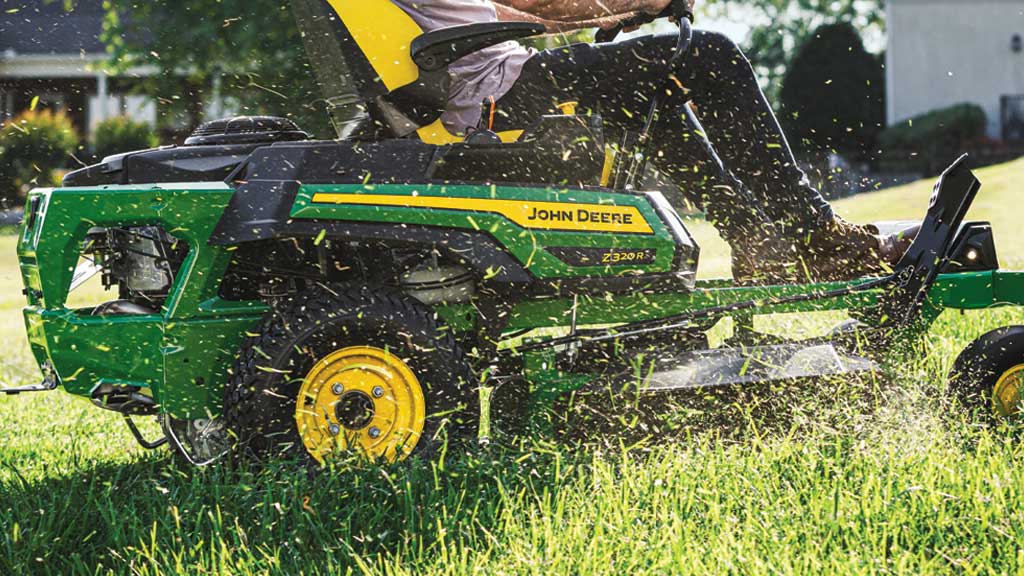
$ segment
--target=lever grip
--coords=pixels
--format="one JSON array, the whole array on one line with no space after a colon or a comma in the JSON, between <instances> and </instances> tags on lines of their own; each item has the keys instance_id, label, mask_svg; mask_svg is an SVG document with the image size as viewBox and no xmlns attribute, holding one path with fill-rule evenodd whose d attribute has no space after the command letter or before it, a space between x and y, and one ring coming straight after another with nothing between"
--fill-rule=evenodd
<instances>
[{"instance_id":1,"label":"lever grip","mask_svg":"<svg viewBox=\"0 0 1024 576\"><path fill-rule=\"evenodd\" d=\"M595 43L606 43L615 40L624 29L641 26L663 18L671 18L678 21L684 19L694 22L694 15L687 0L673 0L660 14L650 14L642 13L621 22L613 28L598 30L595 35Z\"/></svg>"},{"instance_id":2,"label":"lever grip","mask_svg":"<svg viewBox=\"0 0 1024 576\"><path fill-rule=\"evenodd\" d=\"M689 21L692 25L694 21L695 17L692 11L688 0L673 0L667 9L671 14L672 18L678 21L685 19Z\"/></svg>"}]
</instances>

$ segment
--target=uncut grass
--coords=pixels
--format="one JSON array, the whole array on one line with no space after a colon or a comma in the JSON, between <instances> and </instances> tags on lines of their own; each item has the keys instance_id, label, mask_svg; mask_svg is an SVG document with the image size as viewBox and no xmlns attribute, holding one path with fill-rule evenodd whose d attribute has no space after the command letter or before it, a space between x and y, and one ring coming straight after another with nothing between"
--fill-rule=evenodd
<instances>
[{"instance_id":1,"label":"uncut grass","mask_svg":"<svg viewBox=\"0 0 1024 576\"><path fill-rule=\"evenodd\" d=\"M341 465L329 473L310 476L278 469L256 475L216 468L196 471L175 467L166 451L147 452L137 448L118 417L58 392L0 400L0 573L277 574L362 572L387 574L536 573L1019 573L1024 567L1024 478L1019 430L980 428L946 410L940 398L945 374L960 348L987 329L1024 321L1019 309L943 315L916 356L909 357L893 378L819 381L800 386L721 390L673 400L668 419L648 428L624 406L604 414L613 432L586 438L585 443L526 441L520 446L483 448L471 456L450 454L438 466L419 463L369 469ZM18 309L22 303L11 237L0 238L0 380L9 385L33 383L38 377L24 341ZM1015 223L1016 182L1024 175L1024 163L1018 162L981 171L986 186L971 217L993 220L1004 266L1024 268L1024 234ZM894 218L917 217L930 192L929 182L843 201L839 211L859 222L874 214ZM693 230L705 247L704 275L718 275L729 270L721 245L701 222Z\"/></svg>"}]
</instances>

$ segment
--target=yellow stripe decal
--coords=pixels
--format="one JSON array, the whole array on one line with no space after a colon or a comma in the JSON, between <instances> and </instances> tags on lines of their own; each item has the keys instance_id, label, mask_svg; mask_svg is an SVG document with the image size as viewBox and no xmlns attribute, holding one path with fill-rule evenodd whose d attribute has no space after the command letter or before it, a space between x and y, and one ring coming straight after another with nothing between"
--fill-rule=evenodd
<instances>
[{"instance_id":1,"label":"yellow stripe decal","mask_svg":"<svg viewBox=\"0 0 1024 576\"><path fill-rule=\"evenodd\" d=\"M609 232L653 234L653 230L636 207L585 203L572 203L427 196L383 195L332 193L315 193L312 199L313 203L324 204L344 204L414 208L434 208L448 210L497 213L524 228L534 229L594 232Z\"/></svg>"}]
</instances>

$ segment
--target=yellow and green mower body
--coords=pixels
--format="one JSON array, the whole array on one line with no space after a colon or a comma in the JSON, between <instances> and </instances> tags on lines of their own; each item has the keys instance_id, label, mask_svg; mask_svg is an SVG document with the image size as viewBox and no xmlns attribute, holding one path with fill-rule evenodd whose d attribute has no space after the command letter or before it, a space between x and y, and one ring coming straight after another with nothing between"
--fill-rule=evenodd
<instances>
[{"instance_id":1,"label":"yellow and green mower body","mask_svg":"<svg viewBox=\"0 0 1024 576\"><path fill-rule=\"evenodd\" d=\"M475 420L476 388L492 388L491 412L544 414L566 396L610 387L657 395L701 388L846 375L884 366L885 354L924 332L941 311L1024 304L1024 274L1000 270L990 226L965 219L980 186L962 158L942 176L913 247L889 276L825 285L738 286L727 280L697 281L699 249L674 208L659 191L643 191L647 133L605 135L599 112L563 103L560 114L541 116L522 129L496 134L485 124L469 135L451 134L441 122L450 86L449 64L484 47L544 32L536 23L487 22L426 31L391 0L292 0L292 6L339 139L316 142L284 118L246 117L209 122L179 146L125 153L67 175L61 188L31 191L17 249L25 288L27 334L44 376L42 385L10 391L62 389L127 415L160 414L176 446L192 445L190 461L206 461L220 451L204 448L221 414L237 436L288 437L317 460L339 446L362 446L377 458L397 459L443 428L441 412ZM966 400L978 389L1011 414L1020 410L1018 365L1024 364L1024 335L1012 331L987 335L964 361ZM825 337L800 340L756 333L753 318L762 314L846 310L853 319ZM676 58L686 58L691 32L687 2L676 0L668 13L680 25ZM85 305L75 295L92 281L109 288L109 297ZM730 176L720 167L685 186L712 186ZM713 347L707 333L731 319L734 333ZM681 109L696 134L702 132L691 108ZM983 361L994 350L1012 350L995 363ZM709 153L699 140L689 139L696 155ZM654 94L649 118L654 119L661 95Z\"/></svg>"},{"instance_id":2,"label":"yellow and green mower body","mask_svg":"<svg viewBox=\"0 0 1024 576\"><path fill-rule=\"evenodd\" d=\"M726 281L695 281L699 251L679 216L660 194L563 185L499 185L410 176L436 174L456 148L396 141L397 152L332 142L299 141L262 144L187 146L132 153L67 176L64 187L31 192L17 250L27 298L25 320L31 347L48 380L71 393L102 402L135 394L148 399L156 409L184 420L218 415L226 381L241 341L255 331L276 296L313 284L352 283L398 287L419 298L472 348L486 335L497 342L537 397L553 397L596 379L585 368L574 374L560 359L567 350L597 341L584 328L648 326L696 313L684 332L690 334L721 318L804 311L853 310L866 322L882 325L891 320L879 312L897 293L887 285L860 290L870 279L845 284L741 287ZM990 230L984 223L956 224L938 270L908 318L887 330L894 336L923 328L944 308L977 309L1024 303L1024 274L998 270ZM79 271L97 264L109 286L117 290L113 305L69 306L69 293ZM135 288L137 269L112 275L128 261L166 271L167 285L154 293ZM159 239L178 256L143 253L161 242L111 243L112 235L137 233ZM380 162L388 157L419 158L419 164ZM144 175L163 171L168 181L142 182ZM351 168L366 156L378 160L373 167ZM427 271L431 282L416 282L416 274ZM196 173L223 177L189 181ZM557 341L567 333L581 335L570 342ZM201 169L182 169L184 157ZM534 330L526 345L518 336Z\"/></svg>"}]
</instances>

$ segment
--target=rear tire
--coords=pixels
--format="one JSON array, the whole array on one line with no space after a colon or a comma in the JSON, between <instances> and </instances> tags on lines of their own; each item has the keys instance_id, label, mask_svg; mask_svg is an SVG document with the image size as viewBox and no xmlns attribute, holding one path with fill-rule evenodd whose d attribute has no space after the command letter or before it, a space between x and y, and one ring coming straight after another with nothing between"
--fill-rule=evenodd
<instances>
[{"instance_id":1,"label":"rear tire","mask_svg":"<svg viewBox=\"0 0 1024 576\"><path fill-rule=\"evenodd\" d=\"M947 396L970 414L989 424L1019 418L1024 409L1021 396L1024 391L1024 326L1013 326L995 330L982 336L969 345L958 357L948 379Z\"/></svg>"},{"instance_id":2,"label":"rear tire","mask_svg":"<svg viewBox=\"0 0 1024 576\"><path fill-rule=\"evenodd\" d=\"M430 455L448 440L475 439L479 417L479 393L467 361L451 332L440 327L433 313L421 303L396 290L342 285L309 289L274 306L264 320L259 333L244 342L224 397L224 422L237 451L261 462L278 459L297 460L306 464L334 459L342 453L356 453L373 460L397 461L411 455Z\"/></svg>"}]
</instances>

